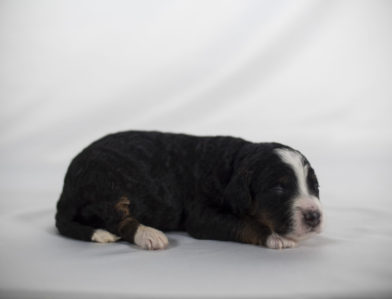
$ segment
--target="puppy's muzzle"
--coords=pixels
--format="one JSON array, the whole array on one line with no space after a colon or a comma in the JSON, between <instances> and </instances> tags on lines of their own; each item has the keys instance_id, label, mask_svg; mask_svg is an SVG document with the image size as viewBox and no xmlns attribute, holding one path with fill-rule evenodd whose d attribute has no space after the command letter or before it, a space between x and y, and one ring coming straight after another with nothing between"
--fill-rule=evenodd
<instances>
[{"instance_id":1,"label":"puppy's muzzle","mask_svg":"<svg viewBox=\"0 0 392 299\"><path fill-rule=\"evenodd\" d=\"M303 218L304 222L307 226L311 228L315 228L320 224L321 220L321 215L319 211L309 210L303 212Z\"/></svg>"}]
</instances>

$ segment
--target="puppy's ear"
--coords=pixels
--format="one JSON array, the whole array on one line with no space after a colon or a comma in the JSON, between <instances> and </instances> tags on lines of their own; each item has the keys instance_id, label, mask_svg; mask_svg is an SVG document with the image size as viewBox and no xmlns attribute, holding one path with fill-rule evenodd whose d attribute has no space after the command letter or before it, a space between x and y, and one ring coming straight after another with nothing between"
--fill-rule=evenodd
<instances>
[{"instance_id":1,"label":"puppy's ear","mask_svg":"<svg viewBox=\"0 0 392 299\"><path fill-rule=\"evenodd\" d=\"M250 190L250 179L251 173L246 170L241 170L234 174L230 180L226 188L225 188L223 196L224 204L228 205L235 214L240 215L244 214L251 206L252 200Z\"/></svg>"}]
</instances>

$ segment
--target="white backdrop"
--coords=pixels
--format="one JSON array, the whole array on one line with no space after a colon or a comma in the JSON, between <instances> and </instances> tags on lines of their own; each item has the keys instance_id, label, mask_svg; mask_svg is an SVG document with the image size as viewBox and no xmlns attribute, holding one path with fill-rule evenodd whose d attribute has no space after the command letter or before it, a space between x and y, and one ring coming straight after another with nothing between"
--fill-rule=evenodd
<instances>
[{"instance_id":1,"label":"white backdrop","mask_svg":"<svg viewBox=\"0 0 392 299\"><path fill-rule=\"evenodd\" d=\"M158 277L150 278L156 283L161 282L161 291L148 291L140 281L138 290L118 287L115 281L100 287L104 293L119 289L121 294L163 295L186 294L194 296L238 294L249 295L326 294L332 283L336 294L350 295L376 291L381 295L391 292L392 267L385 261L390 261L392 200L390 194L392 151L392 1L386 1L64 1L38 1L2 0L0 6L0 210L2 239L9 241L10 246L1 245L0 290L14 292L18 290L45 292L53 291L59 296L76 284L69 275L60 284L52 272L42 272L35 281L28 269L38 265L22 259L19 247L32 244L17 235L27 236L26 226L37 229L28 233L47 241L45 248L37 247L36 251L44 251L53 244L74 244L78 250L86 247L103 252L107 249L60 238L54 234L44 235L52 229L54 209L68 162L87 144L106 133L132 129L171 131L202 135L233 135L254 141L276 141L288 144L302 151L314 165L320 178L322 200L330 215L326 232L303 248L323 252L316 266L329 269L323 277L308 276L313 286L305 290L297 289L294 277L303 277L294 271L287 274L288 289L278 288L280 277L268 278L268 268L256 270L245 267L243 271L257 274L269 281L268 287L260 289L254 284L233 290L222 281L204 292L192 288L178 269L172 270L184 279L180 290ZM179 244L171 257L190 253L180 249L182 242L214 252L220 243L195 243L182 234L171 236ZM37 263L46 264L63 259L64 273L72 272L66 259L75 257L72 247L47 261L45 254L38 254ZM333 267L347 262L345 275L336 279ZM269 251L259 251L272 258L269 265L274 269L276 256ZM98 286L86 284L83 291L90 292ZM203 280L203 274L194 276L193 280ZM116 244L126 252L129 246ZM362 243L339 241L354 239ZM208 255L213 263L216 255ZM362 268L357 262L364 259ZM48 281L44 286L39 278Z\"/></svg>"}]
</instances>

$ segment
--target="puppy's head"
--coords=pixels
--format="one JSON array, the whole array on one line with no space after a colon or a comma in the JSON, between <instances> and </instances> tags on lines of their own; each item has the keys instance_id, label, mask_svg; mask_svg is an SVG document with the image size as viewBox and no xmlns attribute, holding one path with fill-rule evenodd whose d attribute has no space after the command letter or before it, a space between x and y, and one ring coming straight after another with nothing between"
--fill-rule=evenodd
<instances>
[{"instance_id":1,"label":"puppy's head","mask_svg":"<svg viewBox=\"0 0 392 299\"><path fill-rule=\"evenodd\" d=\"M303 239L314 233L321 233L323 222L323 213L319 198L319 186L317 178L313 169L307 159L299 152L289 148L277 148L272 152L277 155L282 164L282 169L274 175L275 181L271 181L270 189L271 195L264 194L264 196L273 196L270 200L274 197L284 202L283 205L286 206L287 219L283 219L282 223L276 223L277 228L284 223L282 233L284 235L295 240ZM272 214L277 212L272 206L270 210ZM264 208L268 210L268 205Z\"/></svg>"},{"instance_id":2,"label":"puppy's head","mask_svg":"<svg viewBox=\"0 0 392 299\"><path fill-rule=\"evenodd\" d=\"M237 188L242 194L246 194L246 205L251 208L246 213L256 220L268 226L274 232L278 234L297 241L304 239L315 233L321 232L323 224L323 213L319 198L319 188L317 178L313 169L308 161L300 152L279 144L267 144L265 145L259 145L260 150L254 150L248 157L243 160L243 169L237 180L242 183L243 188Z\"/></svg>"}]
</instances>

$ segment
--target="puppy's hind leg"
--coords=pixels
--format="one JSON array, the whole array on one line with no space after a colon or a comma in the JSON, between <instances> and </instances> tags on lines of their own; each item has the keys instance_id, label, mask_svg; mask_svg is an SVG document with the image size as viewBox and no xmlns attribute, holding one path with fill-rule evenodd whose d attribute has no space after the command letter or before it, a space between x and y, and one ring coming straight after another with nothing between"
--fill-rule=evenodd
<instances>
[{"instance_id":1,"label":"puppy's hind leg","mask_svg":"<svg viewBox=\"0 0 392 299\"><path fill-rule=\"evenodd\" d=\"M91 241L94 241L98 243L109 243L118 241L120 238L120 237L105 230L101 229L96 229L93 234L91 238Z\"/></svg>"},{"instance_id":2,"label":"puppy's hind leg","mask_svg":"<svg viewBox=\"0 0 392 299\"><path fill-rule=\"evenodd\" d=\"M120 221L115 224L115 230L120 237L128 242L133 243L139 246L144 249L151 250L156 250L165 249L169 243L167 238L165 234L159 230L148 226L143 225L130 215L129 206L130 202L127 197L123 196L115 205L115 210L120 216Z\"/></svg>"}]
</instances>

